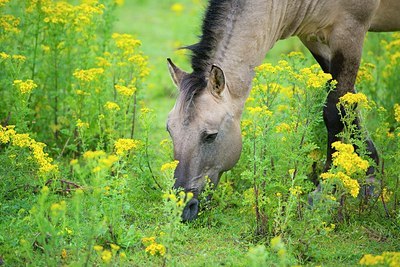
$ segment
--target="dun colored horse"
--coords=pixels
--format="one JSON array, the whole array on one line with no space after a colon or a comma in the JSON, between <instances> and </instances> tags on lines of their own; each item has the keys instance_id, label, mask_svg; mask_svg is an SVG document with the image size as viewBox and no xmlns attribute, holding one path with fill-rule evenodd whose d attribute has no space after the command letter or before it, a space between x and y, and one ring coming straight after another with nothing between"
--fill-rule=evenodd
<instances>
[{"instance_id":1,"label":"dun colored horse","mask_svg":"<svg viewBox=\"0 0 400 267\"><path fill-rule=\"evenodd\" d=\"M183 220L192 220L197 217L199 206L198 197L204 187L208 176L216 186L222 173L232 168L239 159L242 145L240 125L240 121L245 101L249 94L255 67L261 63L265 55L278 40L297 35L310 51L325 72L330 73L337 82L336 89L329 93L323 115L328 133L328 150L326 166L331 166L332 152L331 144L337 140L337 134L342 131L343 127L336 105L339 98L348 92L354 92L354 85L360 62L364 38L367 31L393 31L400 30L400 0L214 0L210 0L203 22L201 40L196 44L187 48L192 51L191 63L193 71L189 74L180 69L168 60L170 73L175 84L179 89L179 95L175 105L168 116L167 128L172 138L174 147L174 158L180 161L175 171L176 181L174 187L183 189L194 194L194 198L187 203L182 216ZM367 141L371 157L378 163L378 156L372 141Z\"/></svg>"}]
</instances>

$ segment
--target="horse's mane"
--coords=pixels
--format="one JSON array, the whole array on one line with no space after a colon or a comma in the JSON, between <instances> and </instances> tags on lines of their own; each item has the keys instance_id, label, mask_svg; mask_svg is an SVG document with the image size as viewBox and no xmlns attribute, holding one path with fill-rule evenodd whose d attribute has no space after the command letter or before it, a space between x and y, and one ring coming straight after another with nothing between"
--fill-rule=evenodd
<instances>
[{"instance_id":1,"label":"horse's mane","mask_svg":"<svg viewBox=\"0 0 400 267\"><path fill-rule=\"evenodd\" d=\"M242 0L210 0L203 20L202 31L199 42L184 48L191 50L191 63L193 71L192 73L184 78L181 84L181 94L185 103L192 102L195 96L206 87L207 83L206 77L211 68L211 65L218 62L211 62L222 39L228 23L232 18L229 16L230 12L236 12L235 8L237 8Z\"/></svg>"}]
</instances>

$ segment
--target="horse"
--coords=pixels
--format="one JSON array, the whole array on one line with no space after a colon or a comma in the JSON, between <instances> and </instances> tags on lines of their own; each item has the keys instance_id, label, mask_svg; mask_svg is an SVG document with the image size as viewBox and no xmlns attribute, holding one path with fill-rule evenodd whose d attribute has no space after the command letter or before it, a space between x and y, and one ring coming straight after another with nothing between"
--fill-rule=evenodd
<instances>
[{"instance_id":1,"label":"horse","mask_svg":"<svg viewBox=\"0 0 400 267\"><path fill-rule=\"evenodd\" d=\"M216 187L223 172L231 169L239 161L242 145L240 123L245 101L249 94L255 67L261 64L266 54L278 40L284 39L296 35L309 50L324 72L330 73L337 82L335 89L329 92L323 111L323 117L327 131L327 169L331 165L333 150L331 144L338 140L337 134L344 130L337 107L339 98L349 92L355 92L354 85L360 62L365 35L368 31L385 32L400 30L400 0L394 0L253 0L210 0L203 19L202 32L199 42L186 48L191 51L191 73L184 72L168 58L168 68L174 83L180 91L174 106L168 115L167 130L172 138L174 150L174 158L179 161L174 173L175 179L174 187L193 193L193 197L186 205L182 214L182 221L191 221L197 217L199 209L199 195L205 187L207 177ZM373 160L379 162L378 154L372 142L367 140L367 147Z\"/></svg>"}]
</instances>

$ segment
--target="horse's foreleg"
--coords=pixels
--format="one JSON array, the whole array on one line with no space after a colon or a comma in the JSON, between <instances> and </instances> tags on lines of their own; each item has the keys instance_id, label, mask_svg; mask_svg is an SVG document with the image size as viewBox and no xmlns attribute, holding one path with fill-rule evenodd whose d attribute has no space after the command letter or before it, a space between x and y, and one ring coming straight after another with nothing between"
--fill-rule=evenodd
<instances>
[{"instance_id":1,"label":"horse's foreleg","mask_svg":"<svg viewBox=\"0 0 400 267\"><path fill-rule=\"evenodd\" d=\"M334 151L331 144L338 140L338 135L344 128L337 105L339 98L349 92L355 92L354 86L360 62L364 38L367 28L359 23L338 25L332 31L328 43L324 44L316 42L310 42L305 38L300 38L309 49L324 71L331 74L333 79L337 81L336 89L329 92L323 112L324 120L328 132L327 153L327 158L325 170L330 169L332 162L332 154ZM367 148L370 153L370 157L378 164L378 155L374 145L371 140L366 139ZM354 122L360 130L359 121L358 117ZM373 174L374 168L368 169L368 175ZM343 109L340 114L344 114Z\"/></svg>"}]
</instances>

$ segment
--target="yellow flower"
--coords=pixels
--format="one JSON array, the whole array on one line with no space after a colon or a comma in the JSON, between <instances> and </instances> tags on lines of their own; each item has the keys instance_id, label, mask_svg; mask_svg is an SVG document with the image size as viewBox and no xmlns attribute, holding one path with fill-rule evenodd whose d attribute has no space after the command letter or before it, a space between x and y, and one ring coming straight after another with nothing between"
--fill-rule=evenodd
<instances>
[{"instance_id":1,"label":"yellow flower","mask_svg":"<svg viewBox=\"0 0 400 267\"><path fill-rule=\"evenodd\" d=\"M92 159L101 157L106 155L106 153L105 152L101 150L96 150L98 151L86 151L83 155L84 159Z\"/></svg>"},{"instance_id":2,"label":"yellow flower","mask_svg":"<svg viewBox=\"0 0 400 267\"><path fill-rule=\"evenodd\" d=\"M302 194L303 192L301 187L300 186L296 186L294 187L292 189L292 187L289 189L290 193L294 196L298 196Z\"/></svg>"},{"instance_id":3,"label":"yellow flower","mask_svg":"<svg viewBox=\"0 0 400 267\"><path fill-rule=\"evenodd\" d=\"M290 125L286 123L282 123L278 125L277 125L275 130L277 133L292 132L290 131L294 128L290 126Z\"/></svg>"},{"instance_id":4,"label":"yellow flower","mask_svg":"<svg viewBox=\"0 0 400 267\"><path fill-rule=\"evenodd\" d=\"M105 158L99 160L101 161L99 161L104 167L109 168L116 162L118 162L119 159L118 156L114 155L110 155Z\"/></svg>"},{"instance_id":5,"label":"yellow flower","mask_svg":"<svg viewBox=\"0 0 400 267\"><path fill-rule=\"evenodd\" d=\"M73 159L70 161L70 165L73 165L71 166L78 164L78 159Z\"/></svg>"},{"instance_id":6,"label":"yellow flower","mask_svg":"<svg viewBox=\"0 0 400 267\"><path fill-rule=\"evenodd\" d=\"M146 252L153 256L157 255L164 256L166 254L166 250L165 246L154 241L155 242L150 243L145 249Z\"/></svg>"},{"instance_id":7,"label":"yellow flower","mask_svg":"<svg viewBox=\"0 0 400 267\"><path fill-rule=\"evenodd\" d=\"M295 51L290 52L287 56L290 58L303 59L305 58L303 53L301 52Z\"/></svg>"},{"instance_id":8,"label":"yellow flower","mask_svg":"<svg viewBox=\"0 0 400 267\"><path fill-rule=\"evenodd\" d=\"M261 106L257 106L255 107L247 107L247 109L251 115L260 115L271 116L272 114L272 112L265 106L259 107Z\"/></svg>"},{"instance_id":9,"label":"yellow flower","mask_svg":"<svg viewBox=\"0 0 400 267\"><path fill-rule=\"evenodd\" d=\"M12 57L4 52L0 52L0 59L3 59L4 60L9 58Z\"/></svg>"},{"instance_id":10,"label":"yellow flower","mask_svg":"<svg viewBox=\"0 0 400 267\"><path fill-rule=\"evenodd\" d=\"M319 176L323 179L337 179L341 182L348 193L354 198L358 196L360 188L360 186L357 180L353 179L352 179L347 175L344 173L339 171L338 173L323 173Z\"/></svg>"},{"instance_id":11,"label":"yellow flower","mask_svg":"<svg viewBox=\"0 0 400 267\"><path fill-rule=\"evenodd\" d=\"M14 136L12 138L12 143L14 146L23 147L29 147L31 145L32 141L28 134L14 134Z\"/></svg>"},{"instance_id":12,"label":"yellow flower","mask_svg":"<svg viewBox=\"0 0 400 267\"><path fill-rule=\"evenodd\" d=\"M174 160L174 161L167 163L163 164L161 167L161 171L164 171L175 170L179 162L178 160Z\"/></svg>"},{"instance_id":13,"label":"yellow flower","mask_svg":"<svg viewBox=\"0 0 400 267\"><path fill-rule=\"evenodd\" d=\"M120 110L120 108L118 104L114 102L108 101L107 101L104 106L107 109L112 111L116 111Z\"/></svg>"},{"instance_id":14,"label":"yellow flower","mask_svg":"<svg viewBox=\"0 0 400 267\"><path fill-rule=\"evenodd\" d=\"M21 32L20 31L18 28L18 27L20 23L20 19L15 17L12 15L3 15L1 16L0 17L0 29L4 29L3 30L6 34L7 32L16 34L17 33Z\"/></svg>"},{"instance_id":15,"label":"yellow flower","mask_svg":"<svg viewBox=\"0 0 400 267\"><path fill-rule=\"evenodd\" d=\"M348 93L343 96L339 98L339 101L342 105L347 106L361 105L362 106L368 107L368 100L366 96L362 93Z\"/></svg>"},{"instance_id":16,"label":"yellow flower","mask_svg":"<svg viewBox=\"0 0 400 267\"><path fill-rule=\"evenodd\" d=\"M116 44L116 45L119 49L123 50L123 54L126 56L133 55L135 51L136 48L141 45L141 42L133 37L132 35L128 34L123 34L115 33L113 34L112 35L112 39L113 38Z\"/></svg>"},{"instance_id":17,"label":"yellow flower","mask_svg":"<svg viewBox=\"0 0 400 267\"><path fill-rule=\"evenodd\" d=\"M112 250L118 251L120 248L121 247L115 244L111 243L110 246Z\"/></svg>"},{"instance_id":18,"label":"yellow flower","mask_svg":"<svg viewBox=\"0 0 400 267\"><path fill-rule=\"evenodd\" d=\"M139 141L131 139L119 139L115 142L114 147L116 151L116 154L120 156L124 154L128 151L137 148L139 144Z\"/></svg>"},{"instance_id":19,"label":"yellow flower","mask_svg":"<svg viewBox=\"0 0 400 267\"><path fill-rule=\"evenodd\" d=\"M179 14L184 10L184 6L180 3L175 3L171 6L171 10L176 13Z\"/></svg>"},{"instance_id":20,"label":"yellow flower","mask_svg":"<svg viewBox=\"0 0 400 267\"><path fill-rule=\"evenodd\" d=\"M394 110L395 118L396 122L400 122L400 105L396 103L394 106Z\"/></svg>"},{"instance_id":21,"label":"yellow flower","mask_svg":"<svg viewBox=\"0 0 400 267\"><path fill-rule=\"evenodd\" d=\"M0 7L6 6L4 5L6 4L11 0L0 0Z\"/></svg>"},{"instance_id":22,"label":"yellow flower","mask_svg":"<svg viewBox=\"0 0 400 267\"><path fill-rule=\"evenodd\" d=\"M87 70L83 70L77 69L73 74L73 76L79 80L85 82L90 82L96 79L102 74L104 73L104 69L102 68L92 68Z\"/></svg>"},{"instance_id":23,"label":"yellow flower","mask_svg":"<svg viewBox=\"0 0 400 267\"><path fill-rule=\"evenodd\" d=\"M384 258L381 256L374 256L370 254L365 254L361 259L359 263L361 265L374 265L383 264L384 262Z\"/></svg>"},{"instance_id":24,"label":"yellow flower","mask_svg":"<svg viewBox=\"0 0 400 267\"><path fill-rule=\"evenodd\" d=\"M112 252L109 250L103 250L101 254L101 260L102 258L103 262L107 263L110 263L112 258Z\"/></svg>"},{"instance_id":25,"label":"yellow flower","mask_svg":"<svg viewBox=\"0 0 400 267\"><path fill-rule=\"evenodd\" d=\"M30 93L33 89L37 88L37 86L34 82L33 80L29 80L29 79L25 81L19 80L14 80L13 85L18 89L21 94L25 94Z\"/></svg>"},{"instance_id":26,"label":"yellow flower","mask_svg":"<svg viewBox=\"0 0 400 267\"><path fill-rule=\"evenodd\" d=\"M93 247L95 251L99 251L97 252L103 251L103 247L104 246L96 245Z\"/></svg>"},{"instance_id":27,"label":"yellow flower","mask_svg":"<svg viewBox=\"0 0 400 267\"><path fill-rule=\"evenodd\" d=\"M339 141L332 143L332 147L337 151L332 154L333 160L333 165L344 169L348 175L352 175L353 173L362 172L366 172L369 166L369 162L366 160L364 160L355 153L353 145L349 144L345 144Z\"/></svg>"},{"instance_id":28,"label":"yellow flower","mask_svg":"<svg viewBox=\"0 0 400 267\"><path fill-rule=\"evenodd\" d=\"M62 259L66 259L67 257L67 253L66 249L62 249L61 255Z\"/></svg>"},{"instance_id":29,"label":"yellow flower","mask_svg":"<svg viewBox=\"0 0 400 267\"><path fill-rule=\"evenodd\" d=\"M259 72L274 73L278 70L270 63L267 63L263 64L255 68L256 71Z\"/></svg>"},{"instance_id":30,"label":"yellow flower","mask_svg":"<svg viewBox=\"0 0 400 267\"><path fill-rule=\"evenodd\" d=\"M114 3L118 6L123 6L124 4L124 0L114 0Z\"/></svg>"},{"instance_id":31,"label":"yellow flower","mask_svg":"<svg viewBox=\"0 0 400 267\"><path fill-rule=\"evenodd\" d=\"M61 203L53 203L50 208L50 209L52 216L56 216L61 213L65 211L66 209L66 202L64 201L59 202Z\"/></svg>"},{"instance_id":32,"label":"yellow flower","mask_svg":"<svg viewBox=\"0 0 400 267\"><path fill-rule=\"evenodd\" d=\"M81 128L79 129L85 128L89 128L89 123L85 122L83 122L79 119L78 118L76 125L76 127Z\"/></svg>"},{"instance_id":33,"label":"yellow flower","mask_svg":"<svg viewBox=\"0 0 400 267\"><path fill-rule=\"evenodd\" d=\"M129 97L133 95L135 93L136 89L135 87L131 87L130 85L130 87L119 85L115 85L115 88L118 93L124 96Z\"/></svg>"},{"instance_id":34,"label":"yellow flower","mask_svg":"<svg viewBox=\"0 0 400 267\"><path fill-rule=\"evenodd\" d=\"M17 61L24 62L26 61L26 57L22 55L12 55L12 59L16 60Z\"/></svg>"}]
</instances>

